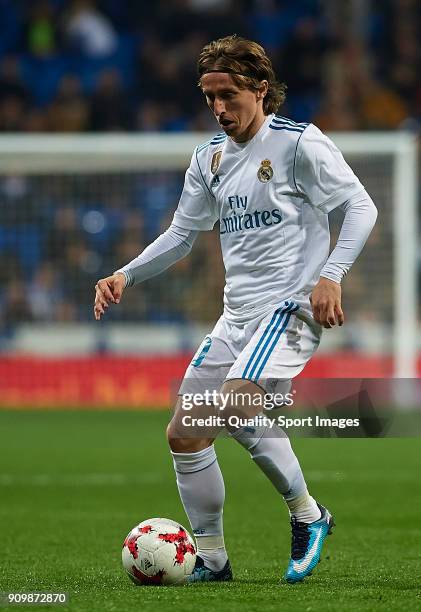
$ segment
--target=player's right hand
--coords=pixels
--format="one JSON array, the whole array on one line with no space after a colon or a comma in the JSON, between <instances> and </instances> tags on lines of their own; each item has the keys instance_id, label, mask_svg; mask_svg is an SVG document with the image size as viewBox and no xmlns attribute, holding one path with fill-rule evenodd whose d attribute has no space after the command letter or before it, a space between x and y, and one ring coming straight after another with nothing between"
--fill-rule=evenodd
<instances>
[{"instance_id":1,"label":"player's right hand","mask_svg":"<svg viewBox=\"0 0 421 612\"><path fill-rule=\"evenodd\" d=\"M313 290L310 299L314 320L328 330L337 324L342 327L344 320L344 315L341 304L341 284L324 277L320 277L319 281Z\"/></svg>"},{"instance_id":2,"label":"player's right hand","mask_svg":"<svg viewBox=\"0 0 421 612\"><path fill-rule=\"evenodd\" d=\"M99 280L98 281L95 286L95 291L94 314L96 320L100 320L102 315L105 314L105 310L108 308L110 303L118 304L120 300L126 284L125 275L120 272Z\"/></svg>"}]
</instances>

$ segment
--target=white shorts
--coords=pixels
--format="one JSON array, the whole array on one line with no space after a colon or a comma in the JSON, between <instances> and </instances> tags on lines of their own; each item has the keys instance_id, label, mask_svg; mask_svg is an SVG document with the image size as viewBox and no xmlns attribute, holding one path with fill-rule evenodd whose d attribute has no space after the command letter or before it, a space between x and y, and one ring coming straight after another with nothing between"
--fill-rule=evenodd
<instances>
[{"instance_id":1,"label":"white shorts","mask_svg":"<svg viewBox=\"0 0 421 612\"><path fill-rule=\"evenodd\" d=\"M179 393L202 393L205 389L218 391L225 380L242 379L256 383L267 391L273 391L274 386L282 381L288 382L300 373L319 345L322 327L314 321L308 300L302 301L287 300L274 307L266 314L241 326L229 322L222 315L211 333L205 337L187 369Z\"/></svg>"}]
</instances>

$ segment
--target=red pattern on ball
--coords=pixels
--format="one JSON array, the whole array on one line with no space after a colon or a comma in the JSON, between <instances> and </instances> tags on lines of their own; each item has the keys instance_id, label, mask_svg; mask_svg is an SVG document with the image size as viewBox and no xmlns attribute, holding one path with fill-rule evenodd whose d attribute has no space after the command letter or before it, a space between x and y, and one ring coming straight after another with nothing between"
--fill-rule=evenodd
<instances>
[{"instance_id":1,"label":"red pattern on ball","mask_svg":"<svg viewBox=\"0 0 421 612\"><path fill-rule=\"evenodd\" d=\"M150 585L157 585L162 584L162 580L165 573L165 571L163 570L158 571L155 575L151 576L146 575L133 565L131 569L132 574L141 584Z\"/></svg>"},{"instance_id":2,"label":"red pattern on ball","mask_svg":"<svg viewBox=\"0 0 421 612\"><path fill-rule=\"evenodd\" d=\"M194 547L189 541L187 534L185 530L179 527L179 531L176 533L159 534L158 537L164 541L170 543L174 543L176 547L175 560L175 564L181 564L184 562L185 556L187 553L194 555L196 552Z\"/></svg>"}]
</instances>

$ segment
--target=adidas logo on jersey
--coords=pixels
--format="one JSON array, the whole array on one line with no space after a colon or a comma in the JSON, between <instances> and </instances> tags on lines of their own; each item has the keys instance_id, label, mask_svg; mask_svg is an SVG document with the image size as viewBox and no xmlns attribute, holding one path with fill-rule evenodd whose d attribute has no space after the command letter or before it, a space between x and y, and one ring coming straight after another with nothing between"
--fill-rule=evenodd
<instances>
[{"instance_id":1,"label":"adidas logo on jersey","mask_svg":"<svg viewBox=\"0 0 421 612\"><path fill-rule=\"evenodd\" d=\"M218 174L215 174L215 175L212 179L210 186L211 190L218 186L220 183L220 179Z\"/></svg>"}]
</instances>

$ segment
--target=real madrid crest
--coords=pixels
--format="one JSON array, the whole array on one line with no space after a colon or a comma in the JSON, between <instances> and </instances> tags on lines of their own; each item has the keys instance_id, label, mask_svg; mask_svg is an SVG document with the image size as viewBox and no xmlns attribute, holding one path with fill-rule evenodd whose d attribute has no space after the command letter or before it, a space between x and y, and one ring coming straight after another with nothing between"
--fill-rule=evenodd
<instances>
[{"instance_id":1,"label":"real madrid crest","mask_svg":"<svg viewBox=\"0 0 421 612\"><path fill-rule=\"evenodd\" d=\"M271 165L271 161L267 159L266 159L262 161L257 173L258 180L264 183L269 182L273 177L274 172L273 169Z\"/></svg>"},{"instance_id":2,"label":"real madrid crest","mask_svg":"<svg viewBox=\"0 0 421 612\"><path fill-rule=\"evenodd\" d=\"M222 155L222 151L218 151L213 154L213 155L211 163L211 169L212 175L216 173L220 165Z\"/></svg>"}]
</instances>

